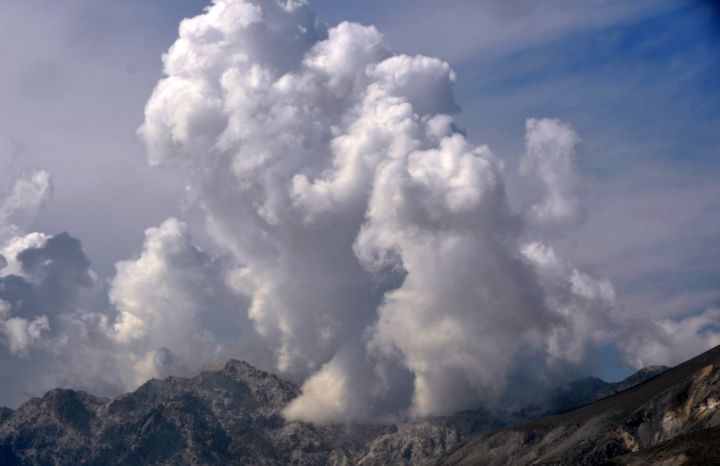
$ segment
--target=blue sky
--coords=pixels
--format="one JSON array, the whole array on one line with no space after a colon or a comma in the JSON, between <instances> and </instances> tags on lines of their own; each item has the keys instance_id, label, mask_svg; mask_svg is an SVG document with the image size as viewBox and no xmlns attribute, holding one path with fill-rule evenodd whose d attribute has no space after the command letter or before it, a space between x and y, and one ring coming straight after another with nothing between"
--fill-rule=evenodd
<instances>
[{"instance_id":1,"label":"blue sky","mask_svg":"<svg viewBox=\"0 0 720 466\"><path fill-rule=\"evenodd\" d=\"M354 1L318 0L310 4L330 25L346 19L377 25L399 51L432 55L449 61L458 74L455 91L463 112L458 119L474 143L486 143L513 168L524 149L524 123L528 117L554 117L570 123L582 139L578 154L585 208L584 220L566 233L560 244L565 255L584 269L611 280L619 294L617 313L675 318L720 304L720 88L720 28L716 11L710 2L652 1L625 2L593 0L578 6L573 2L421 1ZM44 0L3 3L10 13L0 18L0 51L5 57L4 75L0 80L0 138L3 142L0 163L47 167L55 178L55 197L31 227L47 232L69 231L81 239L100 276L112 275L115 263L137 251L145 228L179 212L183 185L170 174L148 169L134 131L142 122L142 109L161 72L160 57L175 38L179 19L201 12L204 1L117 2L73 0L61 6ZM508 189L516 203L522 203L527 192L521 180L509 174ZM627 370L615 367L614 352L609 349L601 375L615 379ZM93 176L77 178L78 169Z\"/></svg>"}]
</instances>

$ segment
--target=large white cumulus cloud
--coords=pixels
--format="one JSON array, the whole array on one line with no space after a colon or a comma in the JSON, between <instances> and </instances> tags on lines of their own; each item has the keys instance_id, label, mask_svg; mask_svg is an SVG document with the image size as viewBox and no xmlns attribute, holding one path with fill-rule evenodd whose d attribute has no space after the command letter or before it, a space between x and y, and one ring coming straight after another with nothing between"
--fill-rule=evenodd
<instances>
[{"instance_id":1,"label":"large white cumulus cloud","mask_svg":"<svg viewBox=\"0 0 720 466\"><path fill-rule=\"evenodd\" d=\"M250 298L248 314L263 341L274 350L277 369L306 381L302 395L285 411L289 417L321 422L386 414L391 411L422 416L450 412L501 394L508 376L520 366L521 355L534 354L548 366L581 360L585 348L603 337L593 324L607 326L614 297L611 287L551 258L551 246L533 243L522 215L511 213L505 198L502 163L487 147L474 145L456 128L452 115L459 110L452 92L455 75L447 63L430 57L395 55L375 28L346 22L326 31L303 2L217 0L203 14L181 23L179 38L164 57L165 73L146 106L145 122L139 131L152 164L177 170L187 178L190 197L205 213L209 234L235 265L226 280L234 290ZM574 133L555 121L533 120L528 123L528 172L537 175L549 193L537 210L538 217L566 217L573 208L565 199L569 186L557 188L552 173L557 165L570 176ZM129 319L118 323L140 333L142 326ZM123 308L122 291L116 291L116 302Z\"/></svg>"},{"instance_id":2,"label":"large white cumulus cloud","mask_svg":"<svg viewBox=\"0 0 720 466\"><path fill-rule=\"evenodd\" d=\"M0 364L0 403L15 404L60 384L109 395L133 388L149 378L188 372L221 356L239 357L302 383L302 395L285 408L285 417L323 423L439 415L466 408L518 402L525 393L511 382L518 379L538 391L593 357L593 348L615 342L633 366L677 360L719 342L720 315L715 309L683 320L627 322L614 310L615 294L609 281L592 277L561 257L551 241L582 212L575 158L579 137L568 124L554 119L528 119L520 172L539 189L527 208L514 211L506 198L504 162L487 147L473 143L455 123L454 72L442 59L396 54L374 27L345 22L328 29L301 0L216 0L201 15L181 22L178 39L163 57L165 73L146 104L144 122L139 131L151 165L176 172L188 186L186 204L200 211L200 225L171 218L147 230L136 255L116 264L116 275L106 282L96 277L78 239L68 234L29 233L24 230L53 192L48 172L28 170L0 189ZM189 232L200 232L201 248Z\"/></svg>"}]
</instances>

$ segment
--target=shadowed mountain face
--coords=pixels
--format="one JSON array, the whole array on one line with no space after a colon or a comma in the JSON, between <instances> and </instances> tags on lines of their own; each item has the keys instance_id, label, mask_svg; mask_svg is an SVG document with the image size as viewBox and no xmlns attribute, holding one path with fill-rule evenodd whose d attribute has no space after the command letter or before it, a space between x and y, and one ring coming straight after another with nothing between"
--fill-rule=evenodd
<instances>
[{"instance_id":1,"label":"shadowed mountain face","mask_svg":"<svg viewBox=\"0 0 720 466\"><path fill-rule=\"evenodd\" d=\"M440 464L467 465L473 464L494 465L515 464L519 465L632 464L720 464L719 442L720 410L720 346L634 387L598 401L559 415L546 417L512 427L473 436L457 446L438 460Z\"/></svg>"},{"instance_id":2,"label":"shadowed mountain face","mask_svg":"<svg viewBox=\"0 0 720 466\"><path fill-rule=\"evenodd\" d=\"M280 413L287 403L299 394L298 386L239 361L222 359L188 378L175 377L147 382L136 391L111 400L72 390L56 389L39 398L34 398L16 410L0 408L0 465L61 465L220 464L224 465L257 464L324 464L337 465L428 464L472 434L502 427L529 419L529 415L490 413L484 410L462 412L453 416L393 425L316 426L298 422L285 422ZM566 408L569 403L584 403L617 392L619 384L611 384L595 379L588 379L558 389L557 396L563 402L552 408L556 412ZM620 384L639 383L656 374L658 370L638 373ZM569 389L581 394L570 400L564 395Z\"/></svg>"}]
</instances>

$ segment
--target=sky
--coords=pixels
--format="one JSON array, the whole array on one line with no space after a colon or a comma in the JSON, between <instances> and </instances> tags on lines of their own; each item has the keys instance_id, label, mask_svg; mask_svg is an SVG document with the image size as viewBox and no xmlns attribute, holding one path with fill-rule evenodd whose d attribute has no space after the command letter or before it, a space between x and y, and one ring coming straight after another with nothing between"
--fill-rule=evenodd
<instances>
[{"instance_id":1,"label":"sky","mask_svg":"<svg viewBox=\"0 0 720 466\"><path fill-rule=\"evenodd\" d=\"M322 422L348 418L443 414L482 403L503 404L509 385L535 371L537 387L588 374L615 380L647 364L674 364L720 342L720 62L720 23L715 2L689 1L506 1L322 1L277 3L272 0L253 2L223 0L205 14L203 1L3 0L0 27L3 72L0 76L0 237L5 265L0 271L0 363L3 369L0 403L13 406L59 384L110 394L133 388L148 378L190 371L215 358L230 355L283 375L303 385L303 396L287 409L287 417ZM179 33L181 19L198 17Z\"/></svg>"}]
</instances>

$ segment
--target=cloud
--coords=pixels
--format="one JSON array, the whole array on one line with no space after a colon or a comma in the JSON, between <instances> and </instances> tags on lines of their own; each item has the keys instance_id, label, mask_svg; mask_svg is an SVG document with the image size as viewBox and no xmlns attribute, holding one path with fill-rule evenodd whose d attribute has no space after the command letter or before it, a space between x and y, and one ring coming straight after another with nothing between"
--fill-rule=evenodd
<instances>
[{"instance_id":1,"label":"cloud","mask_svg":"<svg viewBox=\"0 0 720 466\"><path fill-rule=\"evenodd\" d=\"M441 8L433 0L416 0L411 4L385 5L381 16L360 12L365 17L370 16L392 34L392 40L406 50L442 56L457 65L476 59L483 59L548 43L578 31L598 29L622 22L634 17L644 17L668 10L676 4L668 1L653 2L641 0L631 4L609 0L590 0L581 6L569 0L538 1L520 0L494 0L479 2L471 0L454 0L443 4Z\"/></svg>"},{"instance_id":2,"label":"cloud","mask_svg":"<svg viewBox=\"0 0 720 466\"><path fill-rule=\"evenodd\" d=\"M718 248L716 239L720 233L720 222L715 221L720 213L720 187L716 181L716 172L711 168L691 168L684 162L665 163L658 161L649 161L634 167L625 168L620 179L599 178L591 181L581 180L587 191L587 215L580 227L567 232L559 249L572 255L576 261L612 277L617 289L619 310L623 313L645 318L658 319L681 316L689 311L712 308L720 295L720 283L717 279Z\"/></svg>"},{"instance_id":3,"label":"cloud","mask_svg":"<svg viewBox=\"0 0 720 466\"><path fill-rule=\"evenodd\" d=\"M8 319L2 323L3 330L7 339L7 344L11 353L20 353L25 354L27 348L42 341L43 333L49 331L49 324L46 316L40 316L31 321L22 318L16 317Z\"/></svg>"},{"instance_id":4,"label":"cloud","mask_svg":"<svg viewBox=\"0 0 720 466\"><path fill-rule=\"evenodd\" d=\"M81 248L80 242L66 233L62 233L51 237L38 234L30 234L23 237L16 237L6 243L2 249L5 256L10 258L10 264L3 269L4 276L0 277L0 297L12 306L12 312L24 317L55 316L77 305L82 291L93 287L96 279L90 269L90 263Z\"/></svg>"},{"instance_id":5,"label":"cloud","mask_svg":"<svg viewBox=\"0 0 720 466\"><path fill-rule=\"evenodd\" d=\"M86 306L98 283L79 241L66 233L50 236L38 233L31 233L6 240L0 249L8 264L0 272L0 346L7 350L0 352L0 360L5 369L0 392L3 402L13 405L25 400L29 394L36 395L57 386L74 386L94 389L103 393L113 393L125 386L118 372L122 358L111 350L104 335L108 316L103 312L87 310Z\"/></svg>"},{"instance_id":6,"label":"cloud","mask_svg":"<svg viewBox=\"0 0 720 466\"><path fill-rule=\"evenodd\" d=\"M520 173L533 181L538 181L542 188L541 200L531 206L531 220L543 226L562 227L577 217L580 206L577 190L577 175L575 169L575 147L579 141L579 137L569 125L554 119L528 119L526 123L526 152L520 161Z\"/></svg>"},{"instance_id":7,"label":"cloud","mask_svg":"<svg viewBox=\"0 0 720 466\"><path fill-rule=\"evenodd\" d=\"M22 227L26 226L51 197L53 188L49 173L44 170L34 170L20 176L15 180L9 193L0 198L0 235L6 236Z\"/></svg>"},{"instance_id":8,"label":"cloud","mask_svg":"<svg viewBox=\"0 0 720 466\"><path fill-rule=\"evenodd\" d=\"M258 342L247 317L247 298L233 292L228 285L222 258L213 258L194 246L185 224L172 218L149 230L140 256L117 263L117 272L107 289L110 306L102 306L105 291L97 279L79 241L65 232L53 236L37 233L14 237L0 246L7 263L0 273L0 361L6 369L0 391L0 400L12 405L57 386L70 386L100 394L113 395L135 388L150 378L187 373L222 356L243 354L265 368L270 366L270 357Z\"/></svg>"},{"instance_id":9,"label":"cloud","mask_svg":"<svg viewBox=\"0 0 720 466\"><path fill-rule=\"evenodd\" d=\"M35 286L39 295L38 300L32 304L36 307L34 312L52 312L52 309L66 309L78 302L79 294L83 289L92 288L96 281L94 273L90 270L90 262L82 249L80 241L66 233L61 233L48 238L42 246L32 247L22 250L16 257L22 268L23 275L29 278Z\"/></svg>"},{"instance_id":10,"label":"cloud","mask_svg":"<svg viewBox=\"0 0 720 466\"><path fill-rule=\"evenodd\" d=\"M153 332L153 338L160 347L178 338L183 339L189 336L184 331L189 327L194 328L198 301L207 300L214 291L206 286L213 283L212 271L207 257L199 250L191 245L186 226L175 219L169 219L157 228L151 228L146 231L146 240L142 253L137 259L120 262L116 265L117 270L109 292L110 300L121 313L115 325L115 336L118 341L132 343L147 336L148 332Z\"/></svg>"},{"instance_id":11,"label":"cloud","mask_svg":"<svg viewBox=\"0 0 720 466\"><path fill-rule=\"evenodd\" d=\"M244 351L246 357L261 361L262 350L253 349L253 338L249 335L251 326L246 317L247 301L244 297L233 294L226 284L225 272L222 263L195 247L185 224L172 217L157 227L146 229L143 250L137 258L119 262L116 266L117 272L110 285L109 296L111 303L119 313L109 330L110 336L131 361L133 384L139 384L150 378L185 372L226 355L230 351ZM240 340L243 347L232 344Z\"/></svg>"},{"instance_id":12,"label":"cloud","mask_svg":"<svg viewBox=\"0 0 720 466\"><path fill-rule=\"evenodd\" d=\"M627 336L620 343L620 347L626 354L628 364L635 369L652 365L671 365L678 364L694 356L720 344L720 309L712 308L691 316L678 319L667 319L638 322L627 331Z\"/></svg>"},{"instance_id":13,"label":"cloud","mask_svg":"<svg viewBox=\"0 0 720 466\"><path fill-rule=\"evenodd\" d=\"M609 284L591 278L559 260L553 265L527 249L550 251L552 247L534 242L532 226L507 206L502 162L486 147L472 144L455 125L453 115L460 110L453 96L455 74L447 63L435 58L394 54L376 28L346 22L327 30L302 2L218 0L201 15L182 22L178 39L164 57L165 74L146 105L144 125L138 130L152 164L173 170L187 181L190 201L203 212L214 246L227 255L229 286L250 300L248 315L266 347L273 349L276 369L304 382L302 395L285 411L288 417L324 422L406 413L419 416L447 413L498 397L526 353L537 354L547 367L580 362L586 348L608 337L593 325L605 325L615 297ZM528 175L537 177L548 193L537 210L544 219L565 218L573 211L569 182L576 136L566 124L551 120L531 120L528 124ZM136 318L118 321L118 335L141 335L147 323L138 310L156 308L138 297ZM138 262L138 274L156 267L147 249ZM120 266L116 287L132 267ZM132 307L115 298L119 309ZM555 170L561 171L561 181L551 177Z\"/></svg>"}]
</instances>

